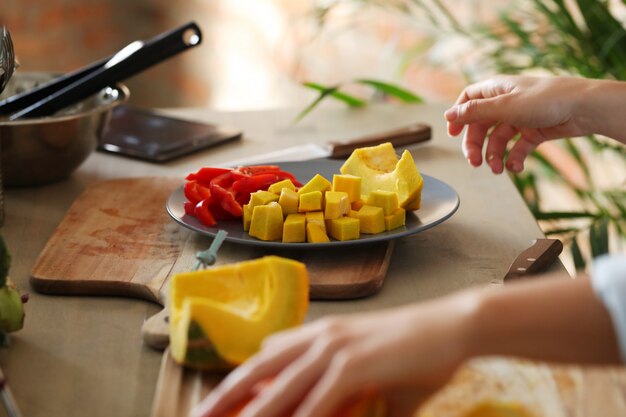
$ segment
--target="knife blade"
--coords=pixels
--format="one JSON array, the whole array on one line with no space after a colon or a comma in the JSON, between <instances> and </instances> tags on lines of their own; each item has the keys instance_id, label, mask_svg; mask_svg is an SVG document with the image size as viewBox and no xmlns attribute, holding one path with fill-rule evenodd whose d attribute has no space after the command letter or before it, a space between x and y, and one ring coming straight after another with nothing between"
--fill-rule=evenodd
<instances>
[{"instance_id":1,"label":"knife blade","mask_svg":"<svg viewBox=\"0 0 626 417\"><path fill-rule=\"evenodd\" d=\"M512 263L503 279L504 284L526 276L533 275L546 271L557 259L563 248L562 242L557 239L536 239L531 246L520 253Z\"/></svg>"},{"instance_id":2,"label":"knife blade","mask_svg":"<svg viewBox=\"0 0 626 417\"><path fill-rule=\"evenodd\" d=\"M9 386L1 369L0 370L0 395L6 412L9 417L23 417L18 407L12 392Z\"/></svg>"},{"instance_id":3,"label":"knife blade","mask_svg":"<svg viewBox=\"0 0 626 417\"><path fill-rule=\"evenodd\" d=\"M286 148L270 152L225 162L219 165L226 167L274 162L286 162L301 161L325 157L337 159L346 158L357 148L377 145L386 142L391 142L396 148L427 141L432 137L432 130L430 126L423 123L416 123L401 128L347 140L331 142L324 145L310 143Z\"/></svg>"}]
</instances>

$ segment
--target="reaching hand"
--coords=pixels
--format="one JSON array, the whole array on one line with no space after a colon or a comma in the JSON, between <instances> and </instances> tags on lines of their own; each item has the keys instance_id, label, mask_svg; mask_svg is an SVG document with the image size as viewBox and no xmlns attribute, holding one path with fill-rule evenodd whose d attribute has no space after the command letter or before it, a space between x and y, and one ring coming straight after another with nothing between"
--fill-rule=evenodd
<instances>
[{"instance_id":1,"label":"reaching hand","mask_svg":"<svg viewBox=\"0 0 626 417\"><path fill-rule=\"evenodd\" d=\"M609 112L613 110L611 92L624 88L624 83L569 77L544 77L498 76L466 87L457 100L456 104L446 111L445 117L448 122L448 133L452 136L458 136L467 125L463 141L463 150L468 161L474 166L482 164L482 152L486 136L490 136L485 152L485 158L494 173L502 173L504 168L503 161L508 142L519 136L518 140L511 148L506 163L507 170L521 172L526 157L542 142L552 139L596 133L612 133ZM595 120L605 117L605 123ZM595 123L599 125L599 129L594 128ZM617 98L620 103L625 99Z\"/></svg>"},{"instance_id":2,"label":"reaching hand","mask_svg":"<svg viewBox=\"0 0 626 417\"><path fill-rule=\"evenodd\" d=\"M444 384L463 360L463 344L457 342L465 334L462 317L466 298L455 296L428 303L382 312L326 319L268 338L260 353L232 372L194 412L194 416L222 416L247 398L259 382L273 378L272 384L264 389L249 405L242 416L282 416L295 409L294 417L326 417L335 415L346 402L368 389L379 390L389 402L390 416L409 416L425 397Z\"/></svg>"}]
</instances>

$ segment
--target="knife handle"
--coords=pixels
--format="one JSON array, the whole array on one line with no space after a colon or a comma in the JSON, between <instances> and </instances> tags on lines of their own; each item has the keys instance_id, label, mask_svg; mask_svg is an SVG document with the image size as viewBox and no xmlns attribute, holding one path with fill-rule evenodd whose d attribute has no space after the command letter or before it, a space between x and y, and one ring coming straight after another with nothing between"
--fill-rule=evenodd
<instances>
[{"instance_id":1,"label":"knife handle","mask_svg":"<svg viewBox=\"0 0 626 417\"><path fill-rule=\"evenodd\" d=\"M335 159L348 157L354 150L358 148L378 145L387 142L391 142L396 147L405 146L411 144L423 142L430 139L432 132L430 126L422 123L417 123L405 127L381 133L370 135L347 141L333 142L329 143L331 150L330 157Z\"/></svg>"},{"instance_id":2,"label":"knife handle","mask_svg":"<svg viewBox=\"0 0 626 417\"><path fill-rule=\"evenodd\" d=\"M536 239L531 246L523 251L513 262L510 267L508 272L504 278L505 282L513 280L529 275L537 274L546 270L554 263L563 249L563 245L561 241L557 239Z\"/></svg>"}]
</instances>

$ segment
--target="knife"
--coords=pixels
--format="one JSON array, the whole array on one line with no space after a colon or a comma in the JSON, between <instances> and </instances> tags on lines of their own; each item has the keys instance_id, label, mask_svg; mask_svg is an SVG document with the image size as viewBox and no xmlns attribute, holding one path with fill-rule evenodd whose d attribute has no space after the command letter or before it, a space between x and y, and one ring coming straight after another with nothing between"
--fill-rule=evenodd
<instances>
[{"instance_id":1,"label":"knife","mask_svg":"<svg viewBox=\"0 0 626 417\"><path fill-rule=\"evenodd\" d=\"M356 148L374 146L390 141L396 148L427 141L431 138L432 130L430 126L423 123L416 123L400 128L348 140L331 142L321 145L310 143L243 158L222 163L221 166L228 167L257 164L271 162L288 162L308 160L318 158L329 158L340 159L348 157Z\"/></svg>"},{"instance_id":2,"label":"knife","mask_svg":"<svg viewBox=\"0 0 626 417\"><path fill-rule=\"evenodd\" d=\"M6 412L9 417L23 417L18 407L12 392L8 385L3 373L0 368L0 395Z\"/></svg>"},{"instance_id":3,"label":"knife","mask_svg":"<svg viewBox=\"0 0 626 417\"><path fill-rule=\"evenodd\" d=\"M528 276L538 274L545 271L557 260L559 255L562 251L563 245L561 241L557 239L549 239L543 238L541 239L536 239L531 246L520 253L512 263L503 279L504 283L509 283L512 281ZM494 284L501 284L498 282L491 282Z\"/></svg>"}]
</instances>

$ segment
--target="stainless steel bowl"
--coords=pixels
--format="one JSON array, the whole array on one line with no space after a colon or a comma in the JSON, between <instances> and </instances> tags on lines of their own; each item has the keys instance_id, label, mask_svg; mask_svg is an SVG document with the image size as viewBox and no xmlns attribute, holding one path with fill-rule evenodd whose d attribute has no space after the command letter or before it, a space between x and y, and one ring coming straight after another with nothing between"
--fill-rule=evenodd
<instances>
[{"instance_id":1,"label":"stainless steel bowl","mask_svg":"<svg viewBox=\"0 0 626 417\"><path fill-rule=\"evenodd\" d=\"M2 175L5 186L24 186L46 184L66 178L70 174L94 151L109 121L112 108L128 100L129 92L125 85L119 84L112 88L103 89L100 93L54 115L49 117L11 121L0 119L0 134ZM45 73L24 73L16 72L0 97L2 99L33 88L54 78L57 74Z\"/></svg>"}]
</instances>

